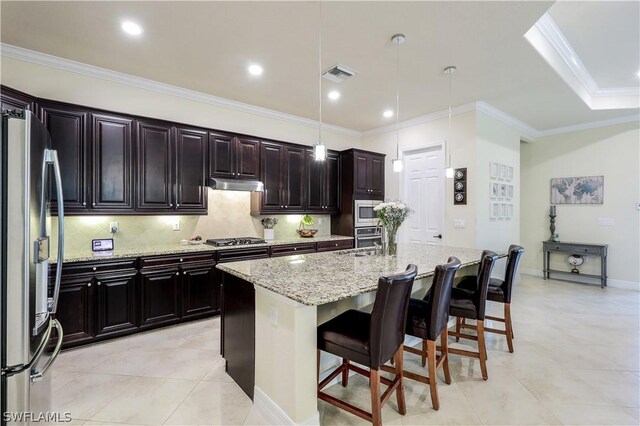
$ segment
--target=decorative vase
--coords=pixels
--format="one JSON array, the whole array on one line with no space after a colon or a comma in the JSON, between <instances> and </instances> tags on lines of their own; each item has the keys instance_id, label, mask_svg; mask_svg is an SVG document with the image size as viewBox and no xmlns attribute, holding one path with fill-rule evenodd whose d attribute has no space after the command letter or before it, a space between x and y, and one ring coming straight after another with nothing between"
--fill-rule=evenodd
<instances>
[{"instance_id":1,"label":"decorative vase","mask_svg":"<svg viewBox=\"0 0 640 426\"><path fill-rule=\"evenodd\" d=\"M397 253L397 234L398 228L392 227L390 227L386 229L387 241L387 254L391 256L395 256Z\"/></svg>"}]
</instances>

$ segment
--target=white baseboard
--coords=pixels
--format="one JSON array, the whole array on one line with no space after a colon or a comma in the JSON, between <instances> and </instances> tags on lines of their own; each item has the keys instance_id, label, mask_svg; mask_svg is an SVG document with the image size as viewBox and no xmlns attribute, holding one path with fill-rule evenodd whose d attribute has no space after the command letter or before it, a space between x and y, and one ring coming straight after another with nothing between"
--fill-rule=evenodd
<instances>
[{"instance_id":1,"label":"white baseboard","mask_svg":"<svg viewBox=\"0 0 640 426\"><path fill-rule=\"evenodd\" d=\"M622 289L640 291L640 283L638 282L614 279L607 278L607 286ZM577 276L572 276L572 280L580 283L591 284L599 284L599 279L595 279L587 277L582 277L575 275ZM520 271L522 274L540 277L544 277L541 269L520 268ZM555 278L562 279L561 277L557 277Z\"/></svg>"},{"instance_id":2,"label":"white baseboard","mask_svg":"<svg viewBox=\"0 0 640 426\"><path fill-rule=\"evenodd\" d=\"M319 412L317 412L304 421L297 423L290 418L282 409L261 390L258 386L254 386L254 406L265 419L272 425L301 425L308 426L320 424L320 419Z\"/></svg>"}]
</instances>

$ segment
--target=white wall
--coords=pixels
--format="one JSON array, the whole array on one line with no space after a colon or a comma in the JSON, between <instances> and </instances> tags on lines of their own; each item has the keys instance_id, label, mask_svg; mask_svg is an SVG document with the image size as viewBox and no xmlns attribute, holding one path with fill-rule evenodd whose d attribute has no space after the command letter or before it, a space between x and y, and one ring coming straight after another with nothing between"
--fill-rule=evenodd
<instances>
[{"instance_id":1,"label":"white wall","mask_svg":"<svg viewBox=\"0 0 640 426\"><path fill-rule=\"evenodd\" d=\"M542 241L549 237L550 178L562 177L604 175L604 203L600 205L557 205L556 231L561 240L609 244L609 279L638 283L640 279L640 211L636 210L635 204L640 201L640 125L636 122L540 138L532 143L522 145L522 202L521 233L522 241L527 250L523 258L523 268L542 270ZM580 269L584 273L599 273L599 258L589 257ZM552 263L553 269L569 270L565 256L557 255ZM597 218L615 218L615 226L600 226L596 224Z\"/></svg>"}]
</instances>

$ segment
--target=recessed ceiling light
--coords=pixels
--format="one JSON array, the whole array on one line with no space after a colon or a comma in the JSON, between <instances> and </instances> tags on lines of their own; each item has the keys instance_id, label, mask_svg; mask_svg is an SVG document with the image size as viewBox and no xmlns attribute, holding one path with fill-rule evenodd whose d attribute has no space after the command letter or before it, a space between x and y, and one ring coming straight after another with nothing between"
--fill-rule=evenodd
<instances>
[{"instance_id":1,"label":"recessed ceiling light","mask_svg":"<svg viewBox=\"0 0 640 426\"><path fill-rule=\"evenodd\" d=\"M393 116L394 114L392 110L385 110L383 114L383 115L385 118L389 118Z\"/></svg>"},{"instance_id":2,"label":"recessed ceiling light","mask_svg":"<svg viewBox=\"0 0 640 426\"><path fill-rule=\"evenodd\" d=\"M340 92L334 90L328 93L328 98L332 100L336 100L340 98L341 95Z\"/></svg>"},{"instance_id":3,"label":"recessed ceiling light","mask_svg":"<svg viewBox=\"0 0 640 426\"><path fill-rule=\"evenodd\" d=\"M251 75L257 76L262 74L263 73L263 69L262 66L255 64L249 66L248 70Z\"/></svg>"},{"instance_id":4,"label":"recessed ceiling light","mask_svg":"<svg viewBox=\"0 0 640 426\"><path fill-rule=\"evenodd\" d=\"M130 21L126 21L122 22L121 27L123 31L130 35L137 36L143 33L143 28L138 24L134 22Z\"/></svg>"}]
</instances>

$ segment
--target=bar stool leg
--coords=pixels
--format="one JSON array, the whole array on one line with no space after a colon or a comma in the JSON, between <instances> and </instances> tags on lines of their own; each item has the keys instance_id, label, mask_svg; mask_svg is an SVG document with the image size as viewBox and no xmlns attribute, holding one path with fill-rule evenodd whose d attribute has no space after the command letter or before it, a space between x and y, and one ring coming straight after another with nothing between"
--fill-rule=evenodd
<instances>
[{"instance_id":1,"label":"bar stool leg","mask_svg":"<svg viewBox=\"0 0 640 426\"><path fill-rule=\"evenodd\" d=\"M448 361L448 330L449 329L445 328L440 337L441 343L441 353L444 358L442 362L444 375L445 377L445 381L447 384L451 384L451 378Z\"/></svg>"},{"instance_id":2,"label":"bar stool leg","mask_svg":"<svg viewBox=\"0 0 640 426\"><path fill-rule=\"evenodd\" d=\"M343 387L346 387L348 384L349 370L348 365L349 367L349 360L345 358L343 358L343 366L344 368L342 372L341 381Z\"/></svg>"},{"instance_id":3,"label":"bar stool leg","mask_svg":"<svg viewBox=\"0 0 640 426\"><path fill-rule=\"evenodd\" d=\"M459 342L459 335L461 331L461 327L462 319L461 317L456 317L456 335L457 333L455 340L456 338L456 342Z\"/></svg>"},{"instance_id":4,"label":"bar stool leg","mask_svg":"<svg viewBox=\"0 0 640 426\"><path fill-rule=\"evenodd\" d=\"M427 340L428 354L427 360L428 364L429 382L432 405L435 410L439 410L439 401L437 391L437 381L436 358L436 346L435 341Z\"/></svg>"},{"instance_id":5,"label":"bar stool leg","mask_svg":"<svg viewBox=\"0 0 640 426\"><path fill-rule=\"evenodd\" d=\"M403 345L400 345L399 349L394 356L395 362L395 371L396 377L400 377L398 386L395 391L397 399L398 410L401 415L406 415L406 408L404 392L403 369Z\"/></svg>"},{"instance_id":6,"label":"bar stool leg","mask_svg":"<svg viewBox=\"0 0 640 426\"><path fill-rule=\"evenodd\" d=\"M513 329L512 325L510 308L510 304L504 303L504 312L506 337L509 351L510 353L514 353L513 344Z\"/></svg>"},{"instance_id":7,"label":"bar stool leg","mask_svg":"<svg viewBox=\"0 0 640 426\"><path fill-rule=\"evenodd\" d=\"M374 426L382 426L381 411L380 386L380 374L379 370L370 369L370 383L372 415L372 422Z\"/></svg>"},{"instance_id":8,"label":"bar stool leg","mask_svg":"<svg viewBox=\"0 0 640 426\"><path fill-rule=\"evenodd\" d=\"M320 364L321 352L318 348L317 353L317 381L319 384L319 377Z\"/></svg>"},{"instance_id":9,"label":"bar stool leg","mask_svg":"<svg viewBox=\"0 0 640 426\"><path fill-rule=\"evenodd\" d=\"M424 338L422 342L422 347L421 364L424 368L426 366L427 354L427 350L428 350L427 346L427 342Z\"/></svg>"},{"instance_id":10,"label":"bar stool leg","mask_svg":"<svg viewBox=\"0 0 640 426\"><path fill-rule=\"evenodd\" d=\"M486 364L487 356L485 340L484 325L484 320L476 320L477 328L477 334L479 354L479 358L482 376L484 380L488 379L487 369Z\"/></svg>"}]
</instances>

